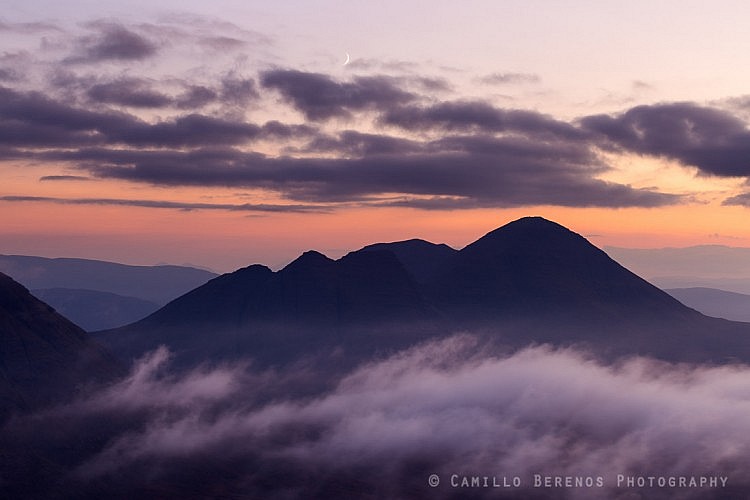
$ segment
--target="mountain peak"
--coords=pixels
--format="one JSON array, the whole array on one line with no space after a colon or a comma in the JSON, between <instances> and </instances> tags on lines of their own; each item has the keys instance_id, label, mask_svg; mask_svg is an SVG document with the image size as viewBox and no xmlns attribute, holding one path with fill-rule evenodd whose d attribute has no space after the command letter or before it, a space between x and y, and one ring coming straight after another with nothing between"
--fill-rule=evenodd
<instances>
[{"instance_id":1,"label":"mountain peak","mask_svg":"<svg viewBox=\"0 0 750 500\"><path fill-rule=\"evenodd\" d=\"M308 250L301 255L296 259L283 268L284 271L297 269L298 268L304 268L312 266L316 266L332 264L334 261L320 252L313 250Z\"/></svg>"},{"instance_id":2,"label":"mountain peak","mask_svg":"<svg viewBox=\"0 0 750 500\"><path fill-rule=\"evenodd\" d=\"M460 251L445 274L437 278L435 291L445 308L456 307L468 316L486 313L501 315L515 314L536 315L546 312L575 311L618 311L617 314L626 315L631 311L650 308L654 314L682 313L686 308L667 295L625 269L580 235L556 223L541 217L525 217L509 223L489 233Z\"/></svg>"},{"instance_id":3,"label":"mountain peak","mask_svg":"<svg viewBox=\"0 0 750 500\"><path fill-rule=\"evenodd\" d=\"M554 233L561 234L578 235L562 225L540 216L528 216L510 222L492 231L485 236L487 236L502 232L503 233L513 233L514 237L524 233L530 233L539 234L548 233L552 234Z\"/></svg>"}]
</instances>

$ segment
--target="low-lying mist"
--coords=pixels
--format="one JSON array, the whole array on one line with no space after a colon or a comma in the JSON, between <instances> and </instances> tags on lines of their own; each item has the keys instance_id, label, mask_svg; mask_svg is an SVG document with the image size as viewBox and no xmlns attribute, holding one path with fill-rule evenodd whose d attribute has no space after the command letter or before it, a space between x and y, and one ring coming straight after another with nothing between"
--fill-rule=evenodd
<instances>
[{"instance_id":1,"label":"low-lying mist","mask_svg":"<svg viewBox=\"0 0 750 500\"><path fill-rule=\"evenodd\" d=\"M521 497L604 498L712 497L750 489L750 366L701 366L673 364L637 357L606 364L581 350L534 346L503 356L488 354L474 336L461 334L440 341L423 344L383 360L360 366L322 395L291 398L281 389L313 375L299 366L294 373L254 371L250 362L208 366L177 375L168 372L170 353L163 347L138 361L127 378L69 404L8 422L2 434L2 446L31 465L45 457L44 480L37 481L35 493L73 492L78 496L212 496L294 498L366 497L379 498ZM617 480L630 477L661 480L724 477L726 487L651 484L631 487ZM439 477L439 486L427 484L431 473Z\"/></svg>"}]
</instances>

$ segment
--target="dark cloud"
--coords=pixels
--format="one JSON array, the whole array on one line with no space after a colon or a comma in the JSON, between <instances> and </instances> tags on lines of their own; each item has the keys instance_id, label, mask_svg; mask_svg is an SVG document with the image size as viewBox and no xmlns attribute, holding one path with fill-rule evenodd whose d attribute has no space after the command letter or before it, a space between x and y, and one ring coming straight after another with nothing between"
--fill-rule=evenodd
<instances>
[{"instance_id":1,"label":"dark cloud","mask_svg":"<svg viewBox=\"0 0 750 500\"><path fill-rule=\"evenodd\" d=\"M167 95L152 89L150 84L147 80L132 78L124 78L109 82L97 84L88 89L87 96L93 101L101 103L113 104L125 106L147 108L158 108L167 106L172 103L172 99Z\"/></svg>"},{"instance_id":2,"label":"dark cloud","mask_svg":"<svg viewBox=\"0 0 750 500\"><path fill-rule=\"evenodd\" d=\"M195 109L203 107L217 100L219 94L214 90L205 86L193 85L189 85L182 94L179 95L175 100L176 106L181 109Z\"/></svg>"},{"instance_id":3,"label":"dark cloud","mask_svg":"<svg viewBox=\"0 0 750 500\"><path fill-rule=\"evenodd\" d=\"M173 209L190 211L195 210L219 210L247 212L285 212L296 213L325 212L329 211L329 207L306 204L302 205L284 204L254 204L250 203L240 204L230 204L179 202L159 200L141 200L98 198L64 198L33 196L9 196L0 196L0 201L9 202L31 202L52 203L68 205L128 206L135 207ZM90 180L90 178L69 176L53 176L57 178L46 177L39 180Z\"/></svg>"},{"instance_id":4,"label":"dark cloud","mask_svg":"<svg viewBox=\"0 0 750 500\"><path fill-rule=\"evenodd\" d=\"M49 175L40 177L39 181L88 181L93 180L89 177L76 175Z\"/></svg>"},{"instance_id":5,"label":"dark cloud","mask_svg":"<svg viewBox=\"0 0 750 500\"><path fill-rule=\"evenodd\" d=\"M722 202L723 205L732 206L732 205L739 206L750 207L750 192L747 192L728 198Z\"/></svg>"},{"instance_id":6,"label":"dark cloud","mask_svg":"<svg viewBox=\"0 0 750 500\"><path fill-rule=\"evenodd\" d=\"M745 95L737 97L728 99L727 98L727 102L733 107L741 110L745 110L750 109L750 95Z\"/></svg>"},{"instance_id":7,"label":"dark cloud","mask_svg":"<svg viewBox=\"0 0 750 500\"><path fill-rule=\"evenodd\" d=\"M122 78L112 81L88 85L89 81L80 79L70 74L67 78L64 74L57 77L58 83L62 83L63 79L70 85L87 86L86 95L93 102L143 108L158 108L174 106L180 109L198 109L211 104L219 104L232 107L244 107L260 96L253 79L241 78L230 75L222 78L215 88L204 86L185 84L184 92L174 97L154 89L154 82L136 78Z\"/></svg>"},{"instance_id":8,"label":"dark cloud","mask_svg":"<svg viewBox=\"0 0 750 500\"><path fill-rule=\"evenodd\" d=\"M257 498L316 498L373 496L380 498L497 498L498 489L452 489L451 475L521 477L521 489L503 492L513 498L745 498L750 482L746 472L750 462L750 445L745 437L750 431L745 385L750 374L746 366L700 366L674 365L639 357L604 365L583 351L538 346L503 355L485 352L472 336L462 335L426 344L359 367L317 397L295 398L273 384L292 375L281 373L255 373L245 364L205 367L179 375L167 373L169 353L162 348L140 360L126 379L70 404L11 423L4 431L5 454L44 446L77 451L80 458L68 469L73 487L116 492L124 496L133 491L188 491L195 496L239 496ZM617 488L617 474L649 477L726 476L727 488ZM533 488L533 476L604 477L602 488ZM428 474L440 474L440 487L427 486ZM297 380L315 375L309 368L298 368ZM95 437L85 448L74 444L92 433ZM264 391L274 395L264 400L256 396ZM49 467L35 474L49 474Z\"/></svg>"},{"instance_id":9,"label":"dark cloud","mask_svg":"<svg viewBox=\"0 0 750 500\"><path fill-rule=\"evenodd\" d=\"M382 114L380 121L385 124L397 126L404 129L418 131L428 129L440 129L450 131L512 132L535 135L547 135L576 140L585 138L586 134L571 124L534 111L501 109L480 101L448 101L425 107L417 106L403 106L390 108Z\"/></svg>"},{"instance_id":10,"label":"dark cloud","mask_svg":"<svg viewBox=\"0 0 750 500\"><path fill-rule=\"evenodd\" d=\"M421 143L407 139L383 135L361 133L353 130L346 130L335 136L318 136L303 149L308 152L336 152L348 156L360 157L367 156L408 154L425 151L425 145Z\"/></svg>"},{"instance_id":11,"label":"dark cloud","mask_svg":"<svg viewBox=\"0 0 750 500\"><path fill-rule=\"evenodd\" d=\"M257 125L196 114L191 114L173 119L175 120L161 122L154 124L147 124L136 122L117 128L113 127L106 131L113 142L123 142L129 144L143 146L187 146L194 147L201 144L208 145L225 145L242 144L254 138L260 133L260 129Z\"/></svg>"},{"instance_id":12,"label":"dark cloud","mask_svg":"<svg viewBox=\"0 0 750 500\"><path fill-rule=\"evenodd\" d=\"M542 80L538 75L530 73L520 73L509 72L505 73L493 73L480 78L478 82L489 85L502 85L525 84L538 83Z\"/></svg>"},{"instance_id":13,"label":"dark cloud","mask_svg":"<svg viewBox=\"0 0 750 500\"><path fill-rule=\"evenodd\" d=\"M72 162L96 176L162 185L238 186L272 189L291 199L309 202L349 202L369 200L386 193L401 193L419 196L445 196L466 198L464 206L502 207L547 204L570 206L656 206L680 202L680 197L596 180L592 176L605 167L589 167L586 163L595 159L585 148L548 145L541 147L532 141L487 138L477 147L475 138L455 138L434 143L420 152L405 153L420 147L408 141L349 132L330 140L332 144L317 140L317 147L324 148L348 149L352 155L366 153L370 156L346 158L311 158L273 157L230 149L206 149L187 152L167 151L130 151L99 148L44 153L43 159ZM420 202L411 205L419 208Z\"/></svg>"},{"instance_id":14,"label":"dark cloud","mask_svg":"<svg viewBox=\"0 0 750 500\"><path fill-rule=\"evenodd\" d=\"M352 111L387 108L414 100L417 96L401 89L394 79L382 76L356 77L350 82L338 82L327 75L291 70L273 70L262 73L261 80L263 87L277 90L310 120L322 120L334 117L350 117Z\"/></svg>"},{"instance_id":15,"label":"dark cloud","mask_svg":"<svg viewBox=\"0 0 750 500\"><path fill-rule=\"evenodd\" d=\"M243 122L194 114L177 117L171 120L150 124L130 114L111 111L93 111L61 103L37 92L19 92L0 86L0 129L7 130L6 134L0 134L0 140L21 145L29 142L40 145L47 141L49 145L60 146L67 141L69 148L100 143L122 143L134 146L187 146L241 144L256 137L261 131L259 126Z\"/></svg>"},{"instance_id":16,"label":"dark cloud","mask_svg":"<svg viewBox=\"0 0 750 500\"><path fill-rule=\"evenodd\" d=\"M6 81L11 82L20 80L21 76L17 71L10 68L0 68L0 81Z\"/></svg>"},{"instance_id":17,"label":"dark cloud","mask_svg":"<svg viewBox=\"0 0 750 500\"><path fill-rule=\"evenodd\" d=\"M268 139L287 140L299 139L317 135L317 129L308 125L302 124L285 124L275 120L267 122L261 127L261 136Z\"/></svg>"},{"instance_id":18,"label":"dark cloud","mask_svg":"<svg viewBox=\"0 0 750 500\"><path fill-rule=\"evenodd\" d=\"M619 115L595 115L582 118L579 122L584 129L597 133L606 140L608 145L617 149L645 155L661 156L679 161L683 164L696 167L706 174L741 177L750 175L750 133L745 122L727 111L688 103L671 103L635 107Z\"/></svg>"},{"instance_id":19,"label":"dark cloud","mask_svg":"<svg viewBox=\"0 0 750 500\"><path fill-rule=\"evenodd\" d=\"M418 77L413 78L408 79L414 83L420 88L429 92L448 92L452 90L452 85L446 80L442 78Z\"/></svg>"},{"instance_id":20,"label":"dark cloud","mask_svg":"<svg viewBox=\"0 0 750 500\"><path fill-rule=\"evenodd\" d=\"M143 36L121 25L101 22L90 24L99 33L82 37L78 41L79 48L78 53L70 57L67 61L77 63L96 62L112 60L126 61L143 60L155 55L158 47L155 43Z\"/></svg>"},{"instance_id":21,"label":"dark cloud","mask_svg":"<svg viewBox=\"0 0 750 500\"><path fill-rule=\"evenodd\" d=\"M422 108L397 107L398 112L386 113L391 123L414 129L449 129L472 134L447 136L427 141L349 130L333 135L323 135L310 125L269 122L261 126L241 120L191 113L151 124L125 112L86 109L57 101L40 93L17 91L0 87L0 142L7 146L3 156L39 161L64 162L94 176L167 186L226 186L270 189L298 203L388 203L382 196L399 196L390 203L427 209L446 208L505 207L545 204L568 206L657 206L681 202L679 196L605 182L595 178L609 168L597 156L583 133L574 126L535 112L498 109L483 103L450 102ZM271 156L229 148L260 140L291 144L284 150L293 156ZM106 89L120 98L129 90L139 90L141 82L124 81ZM252 93L254 87L244 80L240 87ZM301 140L309 143L297 146Z\"/></svg>"},{"instance_id":22,"label":"dark cloud","mask_svg":"<svg viewBox=\"0 0 750 500\"><path fill-rule=\"evenodd\" d=\"M0 119L11 120L21 123L67 129L77 131L95 128L98 123L104 118L115 118L114 114L110 116L61 103L39 92L23 92L0 86Z\"/></svg>"},{"instance_id":23,"label":"dark cloud","mask_svg":"<svg viewBox=\"0 0 750 500\"><path fill-rule=\"evenodd\" d=\"M220 93L222 103L238 106L244 106L260 96L256 88L255 81L252 79L237 77L239 76L230 75L222 79Z\"/></svg>"}]
</instances>

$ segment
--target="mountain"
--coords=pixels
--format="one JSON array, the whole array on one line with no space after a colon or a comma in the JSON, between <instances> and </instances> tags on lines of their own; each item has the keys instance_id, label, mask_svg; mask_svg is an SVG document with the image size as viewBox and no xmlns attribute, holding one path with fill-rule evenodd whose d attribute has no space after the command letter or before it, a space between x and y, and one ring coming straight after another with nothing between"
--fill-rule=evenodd
<instances>
[{"instance_id":1,"label":"mountain","mask_svg":"<svg viewBox=\"0 0 750 500\"><path fill-rule=\"evenodd\" d=\"M734 359L750 360L750 326L704 316L626 269L581 236L558 224L539 217L525 217L493 231L458 252L446 268L429 283L432 302L458 327L489 332L511 346L542 342L564 345L583 344L602 354L614 356L638 354L676 361L723 361Z\"/></svg>"},{"instance_id":2,"label":"mountain","mask_svg":"<svg viewBox=\"0 0 750 500\"><path fill-rule=\"evenodd\" d=\"M410 273L417 283L423 284L429 281L458 251L444 244L437 244L418 239L409 240L387 243L378 243L365 246L359 252L376 251L391 251Z\"/></svg>"},{"instance_id":3,"label":"mountain","mask_svg":"<svg viewBox=\"0 0 750 500\"><path fill-rule=\"evenodd\" d=\"M217 278L176 300L138 323L99 334L101 339L123 356L134 356L163 343L177 350L185 360L201 360L249 355L265 364L291 363L312 353L342 349L345 357L359 360L402 348L423 339L468 330L480 334L495 348L519 347L542 342L564 345L582 344L606 356L642 354L677 361L723 361L736 358L750 362L750 325L706 317L629 271L579 235L558 224L539 217L525 217L495 230L459 251L419 240L371 245L335 261L315 252L307 252L278 273L257 264Z\"/></svg>"},{"instance_id":4,"label":"mountain","mask_svg":"<svg viewBox=\"0 0 750 500\"><path fill-rule=\"evenodd\" d=\"M262 265L253 265L216 278L168 304L143 320L121 328L98 333L100 339L128 359L165 343L178 353L178 359L186 362L250 355L262 364L282 364L307 355L343 348L354 358L383 349L389 351L410 345L425 336L435 319L435 312L424 300L415 281L392 252L377 251L353 252L335 261L315 251L309 251L276 273Z\"/></svg>"},{"instance_id":5,"label":"mountain","mask_svg":"<svg viewBox=\"0 0 750 500\"><path fill-rule=\"evenodd\" d=\"M49 258L15 255L0 255L0 270L28 288L34 290L55 288L66 289L100 291L127 297L137 298L163 305L215 277L216 274L204 270L181 266L134 266L95 260L64 258Z\"/></svg>"},{"instance_id":6,"label":"mountain","mask_svg":"<svg viewBox=\"0 0 750 500\"><path fill-rule=\"evenodd\" d=\"M0 273L0 418L15 410L29 410L54 402L70 398L80 386L111 379L121 373L121 367L108 352L92 340L87 333L57 313L49 306L36 298L24 287L6 275Z\"/></svg>"},{"instance_id":7,"label":"mountain","mask_svg":"<svg viewBox=\"0 0 750 500\"><path fill-rule=\"evenodd\" d=\"M600 310L606 314L632 309L642 315L657 315L677 312L686 313L685 308L676 300L621 266L581 236L558 224L539 217L526 217L510 223L487 234L458 252L445 268L430 281L435 299L440 306L462 316L506 316L510 314L542 314L576 310L585 310L594 313Z\"/></svg>"},{"instance_id":8,"label":"mountain","mask_svg":"<svg viewBox=\"0 0 750 500\"><path fill-rule=\"evenodd\" d=\"M114 328L132 323L145 317L161 308L157 303L133 297L127 297L107 292L61 288L31 290L33 295L50 305L58 312L87 331L93 331Z\"/></svg>"},{"instance_id":9,"label":"mountain","mask_svg":"<svg viewBox=\"0 0 750 500\"><path fill-rule=\"evenodd\" d=\"M666 289L665 291L686 305L699 311L703 314L714 317L723 318L736 321L750 322L750 295L703 287L688 288Z\"/></svg>"}]
</instances>

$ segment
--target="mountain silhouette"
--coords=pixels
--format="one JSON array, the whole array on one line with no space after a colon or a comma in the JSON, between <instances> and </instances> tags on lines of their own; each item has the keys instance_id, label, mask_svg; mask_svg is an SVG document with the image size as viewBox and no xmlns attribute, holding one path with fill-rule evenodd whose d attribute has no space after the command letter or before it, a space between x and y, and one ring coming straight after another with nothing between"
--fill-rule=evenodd
<instances>
[{"instance_id":1,"label":"mountain silhouette","mask_svg":"<svg viewBox=\"0 0 750 500\"><path fill-rule=\"evenodd\" d=\"M536 315L557 314L566 311L585 310L592 314L600 310L606 315L632 310L640 316L656 316L664 314L693 314L676 300L618 264L603 252L581 236L558 224L540 217L525 217L492 231L455 254L443 271L434 276L429 283L435 300L444 308L463 316L506 316L510 314Z\"/></svg>"},{"instance_id":2,"label":"mountain silhouette","mask_svg":"<svg viewBox=\"0 0 750 500\"><path fill-rule=\"evenodd\" d=\"M607 356L641 354L682 361L725 361L730 358L750 361L750 325L705 317L621 266L586 239L560 225L540 217L525 217L492 231L459 251L420 240L370 245L335 261L310 250L277 273L257 264L217 278L178 299L138 323L99 334L101 339L122 355L130 358L163 343L195 360L248 355L272 365L300 359L311 352L338 348L357 359L400 349L420 340L466 330L481 334L490 344L503 349L544 342L560 345L582 344Z\"/></svg>"},{"instance_id":3,"label":"mountain silhouette","mask_svg":"<svg viewBox=\"0 0 750 500\"><path fill-rule=\"evenodd\" d=\"M444 244L437 244L419 239L408 240L388 243L378 243L365 246L359 252L376 251L389 251L393 253L417 282L421 284L426 283L437 274L440 270L458 251Z\"/></svg>"},{"instance_id":4,"label":"mountain silhouette","mask_svg":"<svg viewBox=\"0 0 750 500\"><path fill-rule=\"evenodd\" d=\"M248 355L263 363L271 364L293 360L303 355L343 347L350 353L368 353L381 348L389 351L407 346L424 337L435 317L435 311L423 298L415 281L392 252L379 251L353 252L335 261L315 251L308 251L276 273L262 265L253 265L219 277L173 301L143 320L128 326L99 333L99 338L124 357L134 357L161 344L166 344L176 351L179 359L198 361L207 358L222 358Z\"/></svg>"},{"instance_id":5,"label":"mountain silhouette","mask_svg":"<svg viewBox=\"0 0 750 500\"><path fill-rule=\"evenodd\" d=\"M121 373L121 367L107 351L92 340L87 333L57 313L50 306L35 298L26 288L0 272L0 416L5 416L13 410L29 410L54 402L70 398L80 386L113 378Z\"/></svg>"}]
</instances>

